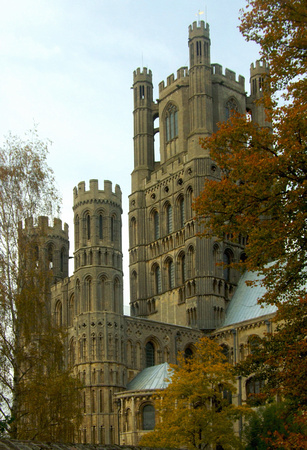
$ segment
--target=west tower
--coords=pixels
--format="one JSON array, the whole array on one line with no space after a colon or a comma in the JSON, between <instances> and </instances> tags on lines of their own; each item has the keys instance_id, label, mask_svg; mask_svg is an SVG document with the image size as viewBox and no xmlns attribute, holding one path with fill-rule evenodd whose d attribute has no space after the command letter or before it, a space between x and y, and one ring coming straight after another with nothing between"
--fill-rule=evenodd
<instances>
[{"instance_id":1,"label":"west tower","mask_svg":"<svg viewBox=\"0 0 307 450\"><path fill-rule=\"evenodd\" d=\"M147 69L137 69L134 73L134 170L132 174L132 190L129 208L131 313L136 316L210 331L218 327L223 320L239 276L232 270L224 270L218 263L238 261L244 252L244 240L234 241L231 236L225 236L225 242L218 242L214 239L201 239L197 238L198 225L193 218L192 202L194 197L199 195L207 178L220 179L220 170L199 144L199 139L211 135L217 128L217 123L228 119L234 110L245 113L247 106L244 78L227 69L223 72L222 66L210 62L210 26L201 21L190 26L188 43L190 67L182 67L177 70L177 76L169 75L166 82L159 83L159 98L156 103L152 99L152 73ZM154 119L159 116L160 161L153 161ZM140 154L146 159L141 161Z\"/></svg>"}]
</instances>

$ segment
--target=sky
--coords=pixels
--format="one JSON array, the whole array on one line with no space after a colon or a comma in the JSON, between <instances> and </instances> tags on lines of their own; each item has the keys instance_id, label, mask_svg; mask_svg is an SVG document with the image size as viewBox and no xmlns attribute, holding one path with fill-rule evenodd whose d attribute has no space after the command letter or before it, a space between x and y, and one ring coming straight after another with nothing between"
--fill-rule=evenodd
<instances>
[{"instance_id":1,"label":"sky","mask_svg":"<svg viewBox=\"0 0 307 450\"><path fill-rule=\"evenodd\" d=\"M123 197L124 302L129 304L128 269L128 196L130 192L130 175L133 169L133 100L131 88L133 80L133 71L138 67L148 67L153 72L154 99L158 98L158 83L183 66L188 66L188 25L200 19L209 23L211 42L211 62L220 64L245 77L245 89L249 93L249 65L259 58L259 50L255 43L246 42L238 30L240 9L245 7L246 0L14 0L0 0L0 144L9 131L22 136L36 124L40 138L52 140L48 161L54 171L57 185L63 197L61 219L69 225L71 238L70 253L73 253L73 226L72 195L73 187L84 180L88 189L90 179L98 179L101 190L105 179L121 186Z\"/></svg>"}]
</instances>

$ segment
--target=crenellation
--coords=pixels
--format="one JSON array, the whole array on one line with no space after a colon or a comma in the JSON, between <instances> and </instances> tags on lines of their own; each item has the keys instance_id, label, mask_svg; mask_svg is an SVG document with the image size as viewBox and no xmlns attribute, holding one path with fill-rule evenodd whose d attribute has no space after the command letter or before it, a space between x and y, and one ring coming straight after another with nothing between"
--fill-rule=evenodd
<instances>
[{"instance_id":1,"label":"crenellation","mask_svg":"<svg viewBox=\"0 0 307 450\"><path fill-rule=\"evenodd\" d=\"M178 86L179 80L181 84L183 82L188 84L189 76L189 72L188 67L184 66L185 67L180 67L177 71L177 78L175 78L174 73L170 74L167 78L166 80L166 84L165 86L165 81L161 81L158 86L159 86L159 94L160 94L166 89L168 89L172 86L176 88L180 87Z\"/></svg>"},{"instance_id":2,"label":"crenellation","mask_svg":"<svg viewBox=\"0 0 307 450\"><path fill-rule=\"evenodd\" d=\"M140 67L138 67L133 73L133 78L134 82L141 81L147 81L151 82L152 80L152 71L147 69L146 67L143 67L142 71Z\"/></svg>"},{"instance_id":3,"label":"crenellation","mask_svg":"<svg viewBox=\"0 0 307 450\"><path fill-rule=\"evenodd\" d=\"M244 88L245 82L245 78L241 75L238 76L238 81L236 78L236 73L233 71L227 68L226 67L224 75L223 73L223 69L222 65L215 63L211 65L212 70L212 74L213 80L215 76L216 76L224 78L225 80L229 80L232 82L236 83Z\"/></svg>"},{"instance_id":4,"label":"crenellation","mask_svg":"<svg viewBox=\"0 0 307 450\"><path fill-rule=\"evenodd\" d=\"M254 63L251 63L250 68L250 76L252 77L260 73L267 73L269 70L269 65L266 61L258 60Z\"/></svg>"},{"instance_id":5,"label":"crenellation","mask_svg":"<svg viewBox=\"0 0 307 450\"><path fill-rule=\"evenodd\" d=\"M104 180L104 190L99 190L99 184L97 179L91 179L89 182L89 188L90 189L86 190L86 185L84 181L83 181L78 184L78 188L75 187L73 191L74 195L74 203L84 202L91 201L91 199L95 199L97 201L104 197L104 198L114 202L115 204L119 203L121 206L122 197L122 193L120 187L116 183L114 193L112 190L112 182L108 180Z\"/></svg>"},{"instance_id":6,"label":"crenellation","mask_svg":"<svg viewBox=\"0 0 307 450\"><path fill-rule=\"evenodd\" d=\"M167 86L170 86L174 81L174 75L173 73L167 77Z\"/></svg>"},{"instance_id":7,"label":"crenellation","mask_svg":"<svg viewBox=\"0 0 307 450\"><path fill-rule=\"evenodd\" d=\"M194 21L189 27L189 38L191 39L194 37L200 36L204 36L204 35L209 38L210 34L210 29L209 24L202 21L196 22L198 21Z\"/></svg>"},{"instance_id":8,"label":"crenellation","mask_svg":"<svg viewBox=\"0 0 307 450\"><path fill-rule=\"evenodd\" d=\"M58 218L53 218L53 226L49 224L49 218L46 216L38 216L36 225L32 216L25 219L24 228L22 223L19 224L19 228L24 230L27 234L31 235L38 234L44 236L52 235L67 240L68 238L68 224L66 223L62 224L62 220Z\"/></svg>"},{"instance_id":9,"label":"crenellation","mask_svg":"<svg viewBox=\"0 0 307 450\"><path fill-rule=\"evenodd\" d=\"M177 80L178 80L182 78L188 77L189 73L188 71L188 67L184 66L180 68L177 71Z\"/></svg>"}]
</instances>

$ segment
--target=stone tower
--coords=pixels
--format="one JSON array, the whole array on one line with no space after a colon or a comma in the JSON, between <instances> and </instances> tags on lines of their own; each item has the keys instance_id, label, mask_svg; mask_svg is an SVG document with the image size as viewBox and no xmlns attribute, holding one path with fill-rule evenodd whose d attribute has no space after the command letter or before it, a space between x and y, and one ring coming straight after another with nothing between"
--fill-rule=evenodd
<instances>
[{"instance_id":1,"label":"stone tower","mask_svg":"<svg viewBox=\"0 0 307 450\"><path fill-rule=\"evenodd\" d=\"M260 61L256 61L256 64L252 63L250 67L250 78L251 94L249 98L248 109L251 113L253 121L257 122L261 127L267 127L271 128L271 123L268 119L263 105L259 101L263 95L263 87L265 82L265 79L269 72L269 67L267 63Z\"/></svg>"},{"instance_id":2,"label":"stone tower","mask_svg":"<svg viewBox=\"0 0 307 450\"><path fill-rule=\"evenodd\" d=\"M32 244L36 255L37 261L45 265L45 266L50 272L51 278L51 282L55 283L67 277L68 275L69 242L68 237L68 225L65 223L62 229L62 221L57 218L54 219L53 226L49 225L48 217L40 216L36 224L34 225L33 217L26 219L23 233L31 238Z\"/></svg>"},{"instance_id":3,"label":"stone tower","mask_svg":"<svg viewBox=\"0 0 307 450\"><path fill-rule=\"evenodd\" d=\"M74 288L75 294L75 303L73 324L74 330L70 345L76 348L76 357L78 362L75 369L81 376L86 387L83 392L84 422L84 428L81 432L80 440L93 443L98 441L115 442L115 436L117 424L117 417L112 398L114 392L120 391L124 385L125 372L123 368L124 358L123 344L121 336L123 325L123 286L121 232L121 192L117 184L113 193L110 181L104 181L104 190L98 190L98 180L91 180L89 190L85 190L85 183L81 182L74 190L75 258Z\"/></svg>"},{"instance_id":4,"label":"stone tower","mask_svg":"<svg viewBox=\"0 0 307 450\"><path fill-rule=\"evenodd\" d=\"M206 179L220 179L220 170L199 145L199 139L208 136L217 130L217 123L226 120L234 109L245 114L247 107L244 78L227 69L223 72L222 66L210 62L210 39L209 24L194 22L189 28L189 54L190 68L183 67L178 70L176 79L172 73L165 82L159 83L159 101L152 102L152 71L137 69L134 73L134 168L132 174L132 190L129 208L131 315L209 331L215 329L223 321L225 312L238 280L238 274L231 270L223 270L217 263L238 261L244 252L244 239L235 242L231 236L225 236L225 242L218 242L214 239L198 239L197 234L200 230L193 217L192 203L194 198L200 194ZM152 161L155 131L159 131L160 143L160 161ZM154 129L153 122L159 116L159 130Z\"/></svg>"},{"instance_id":5,"label":"stone tower","mask_svg":"<svg viewBox=\"0 0 307 450\"><path fill-rule=\"evenodd\" d=\"M75 251L74 256L75 268L73 277L67 278L52 288L52 312L62 308L61 321L68 326L67 351L67 363L84 384L82 395L82 402L84 418L82 427L79 431L78 442L102 442L113 443L117 441L117 410L113 400L113 394L122 390L126 383L126 371L123 335L123 281L121 232L122 196L120 188L117 184L113 193L111 181L105 181L103 190L99 189L98 180L90 180L90 185L87 191L83 181L74 190L74 229Z\"/></svg>"}]
</instances>

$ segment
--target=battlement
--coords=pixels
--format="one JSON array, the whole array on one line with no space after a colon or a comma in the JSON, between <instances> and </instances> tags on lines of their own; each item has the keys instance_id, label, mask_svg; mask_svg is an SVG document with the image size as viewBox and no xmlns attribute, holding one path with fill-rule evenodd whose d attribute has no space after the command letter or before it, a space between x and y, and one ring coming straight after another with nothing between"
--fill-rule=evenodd
<instances>
[{"instance_id":1,"label":"battlement","mask_svg":"<svg viewBox=\"0 0 307 450\"><path fill-rule=\"evenodd\" d=\"M49 226L49 218L46 216L39 216L37 221L34 225L33 217L30 217L25 220L24 228L22 223L19 224L19 228L25 232L26 234L31 235L37 234L42 236L55 235L68 240L68 227L67 223L64 223L64 229L62 226L62 219L54 218L53 222L53 226Z\"/></svg>"},{"instance_id":2,"label":"battlement","mask_svg":"<svg viewBox=\"0 0 307 450\"><path fill-rule=\"evenodd\" d=\"M186 82L188 80L189 76L189 72L188 67L184 66L186 67L182 67L177 70L177 78L174 77L174 74L172 74L167 77L166 86L164 81L159 82L159 93L160 93L165 89L169 87L175 83L178 85L182 81Z\"/></svg>"},{"instance_id":3,"label":"battlement","mask_svg":"<svg viewBox=\"0 0 307 450\"><path fill-rule=\"evenodd\" d=\"M191 39L197 37L205 37L209 39L210 35L210 29L209 24L202 21L196 22L198 21L194 21L189 27L189 39Z\"/></svg>"},{"instance_id":4,"label":"battlement","mask_svg":"<svg viewBox=\"0 0 307 450\"><path fill-rule=\"evenodd\" d=\"M145 68L144 66L142 71L140 68L137 68L133 73L133 79L134 83L139 82L144 82L144 81L152 83L152 71L147 69L146 66Z\"/></svg>"},{"instance_id":5,"label":"battlement","mask_svg":"<svg viewBox=\"0 0 307 450\"><path fill-rule=\"evenodd\" d=\"M219 64L211 64L213 80L215 75L216 76L222 77L226 80L228 80L236 83L243 87L244 87L245 83L245 78L239 74L238 81L236 79L236 73L233 71L227 68L225 70L225 74L223 74L223 67Z\"/></svg>"},{"instance_id":6,"label":"battlement","mask_svg":"<svg viewBox=\"0 0 307 450\"><path fill-rule=\"evenodd\" d=\"M269 73L269 64L265 61L257 60L255 64L253 63L251 64L250 69L250 76L251 78L260 74Z\"/></svg>"},{"instance_id":7,"label":"battlement","mask_svg":"<svg viewBox=\"0 0 307 450\"><path fill-rule=\"evenodd\" d=\"M84 181L80 182L77 187L74 187L73 193L74 199L74 203L79 202L82 200L98 199L102 199L112 201L119 204L121 206L122 197L122 193L119 185L115 184L115 190L116 191L112 192L112 182L108 180L104 180L104 190L99 190L99 185L97 179L93 179L89 181L89 190L86 190L86 186Z\"/></svg>"}]
</instances>

